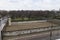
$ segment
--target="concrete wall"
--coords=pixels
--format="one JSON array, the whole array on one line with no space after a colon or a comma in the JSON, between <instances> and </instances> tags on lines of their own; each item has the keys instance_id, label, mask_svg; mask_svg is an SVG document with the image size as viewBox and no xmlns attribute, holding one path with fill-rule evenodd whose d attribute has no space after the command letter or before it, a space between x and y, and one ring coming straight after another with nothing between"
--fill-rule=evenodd
<instances>
[{"instance_id":1,"label":"concrete wall","mask_svg":"<svg viewBox=\"0 0 60 40\"><path fill-rule=\"evenodd\" d=\"M27 35L24 35L22 36L23 35L13 36L11 37L10 35L9 37L8 36L3 38L3 40L36 40L35 38L37 38L37 40L40 39L41 40L41 38L45 40L45 39L47 40L46 38L48 38L48 39L50 38L50 32L38 33L37 34L27 34ZM47 37L45 38L45 37ZM34 38L34 39L33 39Z\"/></svg>"},{"instance_id":2,"label":"concrete wall","mask_svg":"<svg viewBox=\"0 0 60 40\"><path fill-rule=\"evenodd\" d=\"M18 23L28 23L39 22L47 22L47 20L39 20L35 21L29 21L17 22L12 22L13 25L14 23L14 25Z\"/></svg>"},{"instance_id":3,"label":"concrete wall","mask_svg":"<svg viewBox=\"0 0 60 40\"><path fill-rule=\"evenodd\" d=\"M26 30L18 31L7 32L3 32L3 36L15 36L25 34L35 33L45 31L52 29L50 28L43 28L45 29L41 28L39 28L37 29Z\"/></svg>"}]
</instances>

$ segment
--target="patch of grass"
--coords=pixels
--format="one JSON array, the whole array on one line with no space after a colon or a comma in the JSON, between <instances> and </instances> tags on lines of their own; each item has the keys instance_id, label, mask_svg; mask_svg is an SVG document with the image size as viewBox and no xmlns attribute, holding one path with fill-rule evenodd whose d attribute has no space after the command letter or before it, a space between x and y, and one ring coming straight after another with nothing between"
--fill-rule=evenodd
<instances>
[{"instance_id":1,"label":"patch of grass","mask_svg":"<svg viewBox=\"0 0 60 40\"><path fill-rule=\"evenodd\" d=\"M11 22L15 22L24 21L30 21L39 20L43 20L39 18L29 18L31 19L27 18L16 18L11 20L13 21Z\"/></svg>"},{"instance_id":2,"label":"patch of grass","mask_svg":"<svg viewBox=\"0 0 60 40\"><path fill-rule=\"evenodd\" d=\"M20 21L28 21L30 19L26 18L16 18L14 19L11 20L17 22Z\"/></svg>"}]
</instances>

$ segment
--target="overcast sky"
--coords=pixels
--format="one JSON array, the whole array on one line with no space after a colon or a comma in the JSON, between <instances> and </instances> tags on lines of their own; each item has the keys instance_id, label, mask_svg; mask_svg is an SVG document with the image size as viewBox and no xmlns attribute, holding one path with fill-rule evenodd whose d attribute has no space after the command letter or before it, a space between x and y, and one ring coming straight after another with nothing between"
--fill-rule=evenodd
<instances>
[{"instance_id":1,"label":"overcast sky","mask_svg":"<svg viewBox=\"0 0 60 40\"><path fill-rule=\"evenodd\" d=\"M60 7L60 0L0 0L0 10L50 10L54 9L58 10Z\"/></svg>"}]
</instances>

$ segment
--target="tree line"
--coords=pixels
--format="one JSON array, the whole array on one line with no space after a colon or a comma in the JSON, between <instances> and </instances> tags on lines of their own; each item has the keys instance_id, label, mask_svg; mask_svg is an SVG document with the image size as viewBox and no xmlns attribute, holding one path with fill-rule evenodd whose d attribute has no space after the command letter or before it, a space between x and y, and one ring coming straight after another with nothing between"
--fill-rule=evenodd
<instances>
[{"instance_id":1,"label":"tree line","mask_svg":"<svg viewBox=\"0 0 60 40\"><path fill-rule=\"evenodd\" d=\"M51 11L47 10L43 11L41 10L37 11L31 10L16 10L18 11L14 10L12 11L0 11L0 15L5 16L5 15L9 15L12 19L20 18L25 19L23 18L28 18L29 20L32 19L37 19L35 20L44 19L51 19L56 18L57 15L59 15L60 11Z\"/></svg>"}]
</instances>

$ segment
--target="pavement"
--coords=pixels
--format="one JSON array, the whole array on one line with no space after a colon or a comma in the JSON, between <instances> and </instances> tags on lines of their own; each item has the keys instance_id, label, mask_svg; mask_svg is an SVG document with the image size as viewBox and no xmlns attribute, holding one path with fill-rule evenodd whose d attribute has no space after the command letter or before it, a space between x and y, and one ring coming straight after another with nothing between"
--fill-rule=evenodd
<instances>
[{"instance_id":1,"label":"pavement","mask_svg":"<svg viewBox=\"0 0 60 40\"><path fill-rule=\"evenodd\" d=\"M60 39L60 36L51 37L53 38L51 39L50 38L49 34L48 36L41 37L41 36L30 37L24 38L16 39L14 40L60 40L59 37Z\"/></svg>"},{"instance_id":2,"label":"pavement","mask_svg":"<svg viewBox=\"0 0 60 40\"><path fill-rule=\"evenodd\" d=\"M1 30L0 32L0 40L1 40Z\"/></svg>"}]
</instances>

